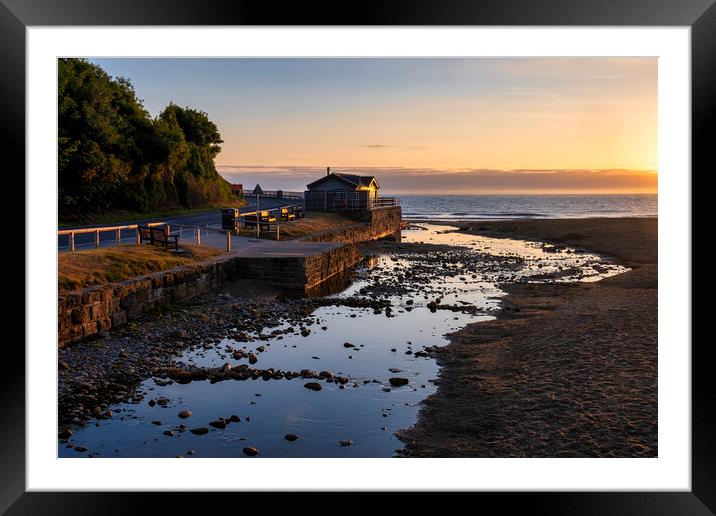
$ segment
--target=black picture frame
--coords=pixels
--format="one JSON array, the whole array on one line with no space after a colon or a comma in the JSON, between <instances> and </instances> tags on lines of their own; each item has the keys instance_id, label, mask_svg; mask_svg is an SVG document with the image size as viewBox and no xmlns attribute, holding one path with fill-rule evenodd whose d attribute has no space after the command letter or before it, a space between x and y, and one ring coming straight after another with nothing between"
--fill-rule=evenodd
<instances>
[{"instance_id":1,"label":"black picture frame","mask_svg":"<svg viewBox=\"0 0 716 516\"><path fill-rule=\"evenodd\" d=\"M486 0L410 0L374 1L358 4L310 2L295 3L253 2L242 0L0 0L0 128L5 172L15 171L16 190L26 192L18 171L25 170L24 154L17 151L25 148L25 30L27 26L142 25L457 25L691 26L692 92L692 168L707 174L716 114L716 0ZM692 343L692 488L691 492L529 493L481 493L478 508L485 502L498 502L503 512L521 506L536 514L716 514L716 406L710 398L716 387L709 357L709 339ZM31 514L124 514L148 509L146 496L159 500L164 513L183 512L189 507L186 494L159 494L139 496L128 493L25 493L25 355L17 343L5 342L5 362L13 365L0 374L0 511L10 515ZM391 508L393 502L377 501L374 494L353 494L351 500L342 500L339 506L358 513ZM303 503L304 494L294 494L282 501L274 495L251 495L250 505L281 504L299 509ZM221 510L236 503L225 494L213 494L212 505ZM453 497L450 503L462 503Z\"/></svg>"}]
</instances>

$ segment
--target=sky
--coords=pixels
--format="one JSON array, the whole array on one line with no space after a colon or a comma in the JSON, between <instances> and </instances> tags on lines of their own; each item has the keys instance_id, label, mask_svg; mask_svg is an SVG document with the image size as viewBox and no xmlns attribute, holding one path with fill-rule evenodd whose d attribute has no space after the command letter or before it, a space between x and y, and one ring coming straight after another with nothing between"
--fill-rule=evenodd
<instances>
[{"instance_id":1,"label":"sky","mask_svg":"<svg viewBox=\"0 0 716 516\"><path fill-rule=\"evenodd\" d=\"M225 140L215 165L225 178L251 187L258 182L266 189L304 190L305 184L324 174L328 165L332 170L376 175L384 190L397 193L657 193L657 58L243 58L229 59L91 58L113 77L128 77L150 115L155 116L170 102L206 111Z\"/></svg>"}]
</instances>

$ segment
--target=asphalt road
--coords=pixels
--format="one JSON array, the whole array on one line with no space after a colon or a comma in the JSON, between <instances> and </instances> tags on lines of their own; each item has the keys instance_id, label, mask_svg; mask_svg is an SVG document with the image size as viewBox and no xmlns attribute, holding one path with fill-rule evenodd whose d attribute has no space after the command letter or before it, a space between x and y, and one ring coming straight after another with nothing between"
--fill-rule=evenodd
<instances>
[{"instance_id":1,"label":"asphalt road","mask_svg":"<svg viewBox=\"0 0 716 516\"><path fill-rule=\"evenodd\" d=\"M179 234L182 239L194 239L194 231L197 226L206 229L221 230L221 214L220 210L201 213L164 217L159 217L147 219L115 222L105 224L65 227L61 229L79 229L91 227L96 228L129 225L140 223L163 222L170 224L172 234ZM283 199L261 198L259 202L259 210L272 209L296 204L301 202L294 199ZM95 235L91 233L75 234L75 249L91 248L95 246ZM100 234L100 246L116 244L116 233L112 231ZM69 235L58 235L58 251L65 251L69 249ZM135 241L136 235L134 230L126 230L121 232L121 242L130 243ZM241 212L247 212L256 210L256 199L247 196L247 205L241 208Z\"/></svg>"}]
</instances>

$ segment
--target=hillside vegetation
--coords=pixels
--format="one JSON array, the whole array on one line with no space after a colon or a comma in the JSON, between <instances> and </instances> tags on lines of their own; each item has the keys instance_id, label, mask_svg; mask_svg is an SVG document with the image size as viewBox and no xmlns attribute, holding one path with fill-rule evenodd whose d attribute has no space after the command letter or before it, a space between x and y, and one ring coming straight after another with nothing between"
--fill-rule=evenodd
<instances>
[{"instance_id":1,"label":"hillside vegetation","mask_svg":"<svg viewBox=\"0 0 716 516\"><path fill-rule=\"evenodd\" d=\"M58 206L60 222L92 222L98 215L116 212L140 213L170 209L194 209L226 202L236 203L228 184L218 173L213 161L221 149L222 140L217 127L204 112L170 103L155 119L151 117L137 97L133 87L127 79L110 77L102 68L83 59L58 59Z\"/></svg>"}]
</instances>

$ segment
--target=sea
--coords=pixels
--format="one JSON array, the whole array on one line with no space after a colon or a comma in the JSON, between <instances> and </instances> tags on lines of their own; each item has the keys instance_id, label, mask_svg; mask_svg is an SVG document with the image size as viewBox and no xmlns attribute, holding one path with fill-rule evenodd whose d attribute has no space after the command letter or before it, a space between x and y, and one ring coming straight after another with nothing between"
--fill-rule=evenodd
<instances>
[{"instance_id":1,"label":"sea","mask_svg":"<svg viewBox=\"0 0 716 516\"><path fill-rule=\"evenodd\" d=\"M399 195L403 219L460 220L483 220L561 218L621 217L657 217L657 194L559 195Z\"/></svg>"}]
</instances>

